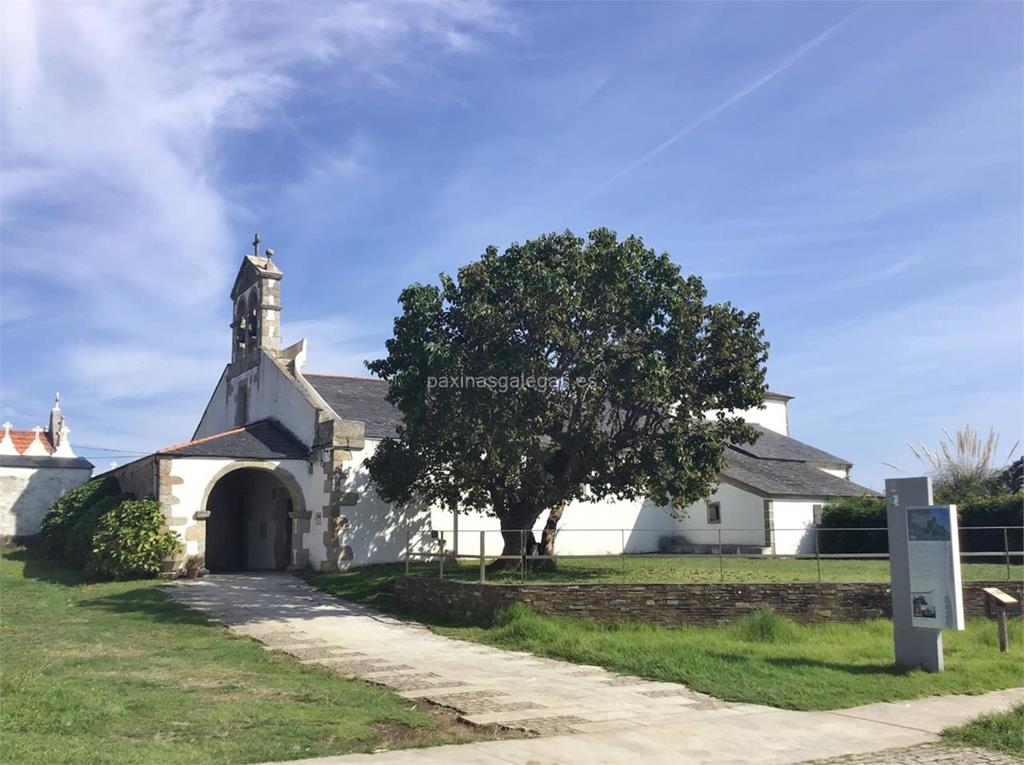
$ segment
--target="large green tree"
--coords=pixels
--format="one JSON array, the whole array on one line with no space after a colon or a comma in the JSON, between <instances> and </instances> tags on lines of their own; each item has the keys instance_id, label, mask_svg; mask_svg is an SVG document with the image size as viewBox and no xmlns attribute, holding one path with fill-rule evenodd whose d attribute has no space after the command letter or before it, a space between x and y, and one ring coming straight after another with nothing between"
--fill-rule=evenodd
<instances>
[{"instance_id":1,"label":"large green tree","mask_svg":"<svg viewBox=\"0 0 1024 765\"><path fill-rule=\"evenodd\" d=\"M439 285L412 284L400 294L402 312L387 343L387 357L367 364L370 371L390 382L389 399L404 415L398 438L384 440L368 463L372 479L384 500L403 504L414 499L491 514L500 520L506 555L521 555L521 529L531 529L547 509L553 526L568 501L646 497L677 510L712 492L729 442L754 440L757 433L734 412L763 403L767 349L757 313L745 313L726 303L706 303L706 288L697 276L684 277L670 257L647 248L638 236L619 240L613 231L598 228L583 239L568 231L513 245L501 253L491 246L480 259L461 268L456 279L442 273Z\"/></svg>"}]
</instances>

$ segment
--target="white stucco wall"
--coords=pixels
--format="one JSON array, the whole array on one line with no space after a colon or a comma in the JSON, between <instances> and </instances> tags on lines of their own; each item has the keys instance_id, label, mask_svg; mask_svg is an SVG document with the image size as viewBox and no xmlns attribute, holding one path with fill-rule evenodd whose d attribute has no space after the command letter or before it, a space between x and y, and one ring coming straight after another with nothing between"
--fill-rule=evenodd
<instances>
[{"instance_id":1,"label":"white stucco wall","mask_svg":"<svg viewBox=\"0 0 1024 765\"><path fill-rule=\"evenodd\" d=\"M821 498L777 500L773 500L773 509L775 532L775 552L781 555L804 554L813 554L815 550L813 505L825 503Z\"/></svg>"},{"instance_id":2,"label":"white stucco wall","mask_svg":"<svg viewBox=\"0 0 1024 765\"><path fill-rule=\"evenodd\" d=\"M789 436L788 413L788 402L785 400L768 398L761 408L738 411L732 414L736 416L740 416L749 423L758 424L765 428L784 435ZM709 419L716 415L717 411L711 411L706 414Z\"/></svg>"},{"instance_id":3,"label":"white stucco wall","mask_svg":"<svg viewBox=\"0 0 1024 765\"><path fill-rule=\"evenodd\" d=\"M248 390L248 423L270 418L276 419L308 447L314 443L316 424L316 409L303 394L294 380L290 377L266 353L261 353L259 364L229 380L224 375L219 381L196 430L195 437L199 438L230 430L238 426L235 420L238 392L244 384Z\"/></svg>"},{"instance_id":4,"label":"white stucco wall","mask_svg":"<svg viewBox=\"0 0 1024 765\"><path fill-rule=\"evenodd\" d=\"M625 548L626 552L632 553L657 551L661 537L671 533L675 522L669 514L650 501L609 499L597 503L575 502L567 506L558 525L555 553L563 555L595 555L618 554ZM485 555L498 555L504 546L497 518L470 512L459 513L458 526L458 550L459 554L478 555L480 548L480 531L484 532ZM432 529L445 532L446 545L449 550L454 548L453 513L435 507L431 512L430 524ZM535 525L534 532L538 540L546 522L547 513L543 513Z\"/></svg>"},{"instance_id":5,"label":"white stucco wall","mask_svg":"<svg viewBox=\"0 0 1024 765\"><path fill-rule=\"evenodd\" d=\"M340 512L348 522L339 530L337 538L342 550L351 551L351 558L342 557L337 562L340 567L399 561L404 560L407 540L413 550L418 552L433 551L441 549L430 534L431 511L425 507L396 508L380 499L370 481L365 462L373 454L380 442L376 439L366 439L364 448L352 452L353 460L345 463L346 476L341 488L344 492L359 495L356 504L341 507ZM326 560L326 547L324 543L324 532L329 530L322 513L322 506L327 503L321 492L322 501L315 507L310 507L312 515L308 538L311 564L317 569Z\"/></svg>"},{"instance_id":6,"label":"white stucco wall","mask_svg":"<svg viewBox=\"0 0 1024 765\"><path fill-rule=\"evenodd\" d=\"M683 517L678 523L677 535L693 545L717 545L720 541L726 548L730 545L763 547L765 543L764 518L764 498L732 485L723 483L719 485L708 501L720 503L721 523L708 523L707 502L699 501L687 507Z\"/></svg>"},{"instance_id":7,"label":"white stucco wall","mask_svg":"<svg viewBox=\"0 0 1024 765\"><path fill-rule=\"evenodd\" d=\"M52 504L67 491L80 485L91 477L91 469L0 467L0 537L29 536L37 534L42 521Z\"/></svg>"},{"instance_id":8,"label":"white stucco wall","mask_svg":"<svg viewBox=\"0 0 1024 765\"><path fill-rule=\"evenodd\" d=\"M690 506L678 517L648 500L623 501L607 500L596 503L574 502L567 507L559 524L556 553L566 555L594 555L619 554L624 548L627 553L659 552L669 537L690 545L718 545L720 537L723 545L764 546L764 499L734 486L721 484L710 499L721 504L722 524L707 523L707 505L702 500ZM460 554L479 555L481 529L485 532L485 555L496 555L503 547L497 519L472 513L460 513L458 524L458 550ZM434 507L431 513L431 528L445 533L448 550L453 548L453 518L451 512ZM546 513L538 520L534 530L538 537L546 519Z\"/></svg>"}]
</instances>

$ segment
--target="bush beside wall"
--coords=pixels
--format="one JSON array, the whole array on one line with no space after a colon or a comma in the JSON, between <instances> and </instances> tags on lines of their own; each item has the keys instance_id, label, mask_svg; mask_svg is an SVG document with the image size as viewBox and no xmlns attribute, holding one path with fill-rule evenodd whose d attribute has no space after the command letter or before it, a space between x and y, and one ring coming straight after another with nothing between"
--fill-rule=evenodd
<instances>
[{"instance_id":1,"label":"bush beside wall","mask_svg":"<svg viewBox=\"0 0 1024 765\"><path fill-rule=\"evenodd\" d=\"M98 579L124 579L154 576L160 572L164 559L180 550L181 543L177 535L165 528L164 519L157 501L151 498L138 500L131 494L121 492L116 479L98 477L69 492L54 503L41 525L40 540L47 554L84 570L90 577Z\"/></svg>"},{"instance_id":2,"label":"bush beside wall","mask_svg":"<svg viewBox=\"0 0 1024 765\"><path fill-rule=\"evenodd\" d=\"M92 538L91 554L85 569L90 576L105 579L129 579L155 576L160 573L164 560L180 550L181 544L176 535L164 529L164 519L158 502L150 497L142 500L129 499L122 500L104 514L100 515Z\"/></svg>"}]
</instances>

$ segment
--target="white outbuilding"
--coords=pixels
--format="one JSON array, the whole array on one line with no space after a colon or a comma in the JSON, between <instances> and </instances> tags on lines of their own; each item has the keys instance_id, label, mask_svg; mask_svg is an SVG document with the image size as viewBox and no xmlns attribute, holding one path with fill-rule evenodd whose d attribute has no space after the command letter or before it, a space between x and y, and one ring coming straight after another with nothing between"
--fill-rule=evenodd
<instances>
[{"instance_id":1,"label":"white outbuilding","mask_svg":"<svg viewBox=\"0 0 1024 765\"><path fill-rule=\"evenodd\" d=\"M0 438L0 541L25 540L38 534L41 523L51 505L67 491L80 485L90 478L93 467L92 463L75 455L70 445L70 429L64 419L58 393L50 415L49 428L38 426L30 430L15 430L10 422L3 423L3 434Z\"/></svg>"}]
</instances>

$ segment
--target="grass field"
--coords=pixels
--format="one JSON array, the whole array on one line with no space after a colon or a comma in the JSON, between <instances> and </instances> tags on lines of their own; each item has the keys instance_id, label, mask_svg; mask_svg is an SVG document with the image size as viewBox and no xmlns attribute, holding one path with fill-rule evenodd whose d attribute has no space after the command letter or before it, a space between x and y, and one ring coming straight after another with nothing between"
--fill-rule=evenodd
<instances>
[{"instance_id":1,"label":"grass field","mask_svg":"<svg viewBox=\"0 0 1024 765\"><path fill-rule=\"evenodd\" d=\"M843 708L873 702L907 699L947 693L976 693L1024 685L1019 651L999 654L995 624L984 620L971 621L965 631L944 633L945 672L937 674L899 669L893 665L892 627L889 621L802 626L765 611L729 625L669 629L636 623L610 627L583 620L544 616L517 605L500 614L495 624L485 627L435 626L439 634L599 667L662 681L679 682L722 699L804 710ZM1012 643L1019 647L1024 633L1018 620L1012 625Z\"/></svg>"},{"instance_id":2,"label":"grass field","mask_svg":"<svg viewBox=\"0 0 1024 765\"><path fill-rule=\"evenodd\" d=\"M1024 757L1024 704L1019 704L1010 711L983 715L963 725L944 730L941 734L945 742L954 744L985 748Z\"/></svg>"},{"instance_id":3,"label":"grass field","mask_svg":"<svg viewBox=\"0 0 1024 765\"><path fill-rule=\"evenodd\" d=\"M740 583L765 582L817 582L819 574L818 561L804 560L725 557L721 562L715 558L638 556L611 557L561 558L553 570L528 572L526 581L558 583L701 583L722 581ZM887 582L889 578L889 562L883 559L827 559L820 562L821 582ZM1007 568L1004 564L970 563L962 566L963 581L1007 580ZM359 568L353 575L374 585L405 572L404 564L383 564ZM444 565L445 578L479 581L479 563L468 558L457 561L447 560ZM411 574L438 577L440 568L438 561L411 563ZM495 583L523 581L521 573L510 571L488 576L488 581ZM1011 566L1009 575L1019 580L1022 574L1021 566Z\"/></svg>"},{"instance_id":4,"label":"grass field","mask_svg":"<svg viewBox=\"0 0 1024 765\"><path fill-rule=\"evenodd\" d=\"M434 716L384 689L300 664L293 658L269 653L252 640L238 638L168 598L154 581L82 584L77 574L23 551L8 551L0 560L2 667L0 690L0 758L5 763L110 763L125 764L245 763L459 741L482 736L440 715Z\"/></svg>"},{"instance_id":5,"label":"grass field","mask_svg":"<svg viewBox=\"0 0 1024 765\"><path fill-rule=\"evenodd\" d=\"M759 614L731 625L669 629L641 624L606 626L584 620L544 616L516 606L490 625L456 626L423 614L415 614L440 634L584 664L599 665L615 671L663 681L678 682L723 699L798 709L835 709L867 703L951 693L976 693L1024 685L1024 669L1019 660L1024 630L1019 619L1011 623L1011 653L999 654L995 623L987 620L971 621L966 631L944 633L946 672L939 674L902 670L893 665L892 626L888 620L803 626L772 614ZM313 584L339 597L392 609L385 583L404 567L372 566L334 574L309 573L306 578Z\"/></svg>"}]
</instances>

